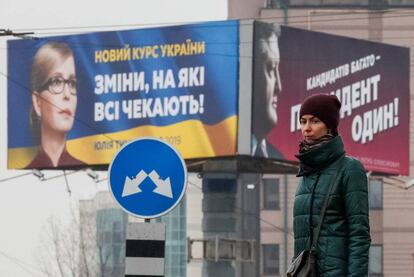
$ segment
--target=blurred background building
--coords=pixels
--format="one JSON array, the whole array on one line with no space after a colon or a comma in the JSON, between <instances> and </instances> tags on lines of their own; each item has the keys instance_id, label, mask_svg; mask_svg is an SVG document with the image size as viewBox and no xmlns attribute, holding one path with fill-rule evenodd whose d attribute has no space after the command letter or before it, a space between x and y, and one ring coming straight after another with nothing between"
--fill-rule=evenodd
<instances>
[{"instance_id":1,"label":"blurred background building","mask_svg":"<svg viewBox=\"0 0 414 277\"><path fill-rule=\"evenodd\" d=\"M229 18L258 18L304 29L408 47L413 51L414 41L414 1L409 0L268 0L263 5L263 1L229 1ZM372 238L369 267L370 276L384 276L389 277L414 276L414 266L412 257L414 253L414 195L412 191L406 189L408 178L371 175L369 185L370 214ZM292 217L293 199L297 180L293 175L264 175L260 182L260 208L261 225L260 276L283 276L292 255ZM410 175L414 173L413 150L413 120L410 124ZM410 68L410 94L413 95L413 55L411 55ZM411 95L410 99L411 108L410 115L413 111L413 100ZM398 142L393 142L391 147L398 147ZM276 227L264 222L272 222Z\"/></svg>"}]
</instances>

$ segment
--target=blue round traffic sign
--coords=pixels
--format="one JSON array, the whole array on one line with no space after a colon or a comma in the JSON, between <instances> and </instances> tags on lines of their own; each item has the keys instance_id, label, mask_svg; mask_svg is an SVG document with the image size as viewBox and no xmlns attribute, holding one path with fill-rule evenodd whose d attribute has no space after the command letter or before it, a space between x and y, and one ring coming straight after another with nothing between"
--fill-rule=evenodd
<instances>
[{"instance_id":1,"label":"blue round traffic sign","mask_svg":"<svg viewBox=\"0 0 414 277\"><path fill-rule=\"evenodd\" d=\"M170 211L179 203L185 192L187 184L187 172L184 160L174 148L162 140L154 138L141 138L130 142L122 147L115 155L110 164L108 173L109 177L109 187L114 198L120 205L123 210L132 215L142 218L154 218L165 214Z\"/></svg>"}]
</instances>

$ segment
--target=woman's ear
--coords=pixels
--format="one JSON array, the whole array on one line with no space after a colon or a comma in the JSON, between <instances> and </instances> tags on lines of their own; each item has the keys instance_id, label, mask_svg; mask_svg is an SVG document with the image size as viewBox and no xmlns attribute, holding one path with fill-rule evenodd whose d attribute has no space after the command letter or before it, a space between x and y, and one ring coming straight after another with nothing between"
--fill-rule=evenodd
<instances>
[{"instance_id":1,"label":"woman's ear","mask_svg":"<svg viewBox=\"0 0 414 277\"><path fill-rule=\"evenodd\" d=\"M42 106L40 94L36 91L33 91L32 96L32 98L33 108L36 114L40 119L41 117L41 104Z\"/></svg>"}]
</instances>

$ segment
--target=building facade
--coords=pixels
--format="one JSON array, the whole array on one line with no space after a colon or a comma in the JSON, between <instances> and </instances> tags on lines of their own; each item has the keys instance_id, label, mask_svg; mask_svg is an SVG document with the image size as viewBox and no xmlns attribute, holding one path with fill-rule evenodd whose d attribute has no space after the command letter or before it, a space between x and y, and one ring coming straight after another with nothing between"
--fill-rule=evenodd
<instances>
[{"instance_id":1,"label":"building facade","mask_svg":"<svg viewBox=\"0 0 414 277\"><path fill-rule=\"evenodd\" d=\"M244 2L229 0L229 18L247 19L256 18L309 30L408 47L412 52L414 48L414 0L383 0L379 1L371 0L341 0L337 1L315 0L270 0L264 3L260 1L244 1ZM406 189L406 180L411 177L390 176L376 176L368 173L369 177L370 217L372 244L370 251L369 271L371 276L384 276L388 277L407 276L414 276L414 266L412 258L414 254L414 188ZM293 199L296 188L297 180L293 175L276 175L263 175L260 182L260 220L260 276L283 276L287 266L293 254L292 213L293 205ZM413 135L414 126L411 119L410 124L410 176L412 176L414 168L413 155ZM412 69L410 75L410 95L413 95ZM413 110L413 96L410 100L410 115ZM411 54L410 68L414 60ZM392 146L398 147L398 143Z\"/></svg>"},{"instance_id":2,"label":"building facade","mask_svg":"<svg viewBox=\"0 0 414 277\"><path fill-rule=\"evenodd\" d=\"M276 277L283 276L293 255L293 240L292 219L293 201L298 181L294 174L266 173L245 173L236 167L227 167L226 163L216 162L218 164L204 167L200 175L191 173L185 203L174 209L170 218L160 219L172 228L167 238L167 248L171 247L171 255L166 254L166 272L172 276L249 276ZM228 19L261 19L304 29L367 40L414 48L414 1L355 1L351 0L329 1L316 0L312 1L300 0L239 1L228 0ZM368 172L369 182L370 219L372 240L369 265L370 277L387 277L414 276L414 189L405 189L406 178L398 176L379 176ZM204 248L197 249L184 242L186 237L203 241L212 240L217 237L245 241L254 240L254 260L232 258L227 260L224 255L214 260L204 252ZM414 173L413 147L410 147L410 175ZM413 143L414 124L410 121L410 144ZM191 253L185 266L184 255ZM409 88L414 88L411 80Z\"/></svg>"}]
</instances>

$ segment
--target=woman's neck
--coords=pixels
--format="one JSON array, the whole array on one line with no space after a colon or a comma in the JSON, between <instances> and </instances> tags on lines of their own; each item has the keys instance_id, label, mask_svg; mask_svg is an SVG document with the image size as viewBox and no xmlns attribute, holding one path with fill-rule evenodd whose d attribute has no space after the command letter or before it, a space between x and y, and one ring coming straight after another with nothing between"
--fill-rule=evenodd
<instances>
[{"instance_id":1,"label":"woman's neck","mask_svg":"<svg viewBox=\"0 0 414 277\"><path fill-rule=\"evenodd\" d=\"M41 148L42 146L44 152L48 155L51 160L54 167L58 166L59 159L65 148L66 140L66 135L65 133L57 132L52 132L42 129L41 138Z\"/></svg>"}]
</instances>

